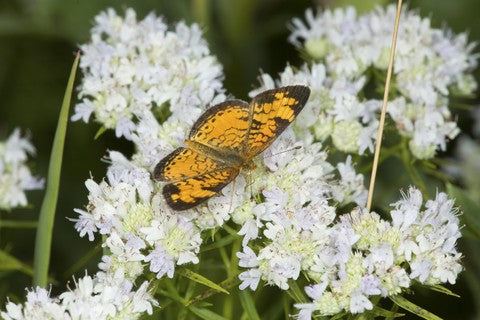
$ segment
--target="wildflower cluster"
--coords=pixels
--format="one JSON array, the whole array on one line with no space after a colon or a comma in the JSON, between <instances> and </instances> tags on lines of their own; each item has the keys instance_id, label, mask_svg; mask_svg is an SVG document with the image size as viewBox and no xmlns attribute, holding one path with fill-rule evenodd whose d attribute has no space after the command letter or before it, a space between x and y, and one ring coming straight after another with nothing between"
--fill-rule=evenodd
<instances>
[{"instance_id":1,"label":"wildflower cluster","mask_svg":"<svg viewBox=\"0 0 480 320\"><path fill-rule=\"evenodd\" d=\"M269 74L262 74L260 78L262 85L250 93L251 94L278 86L284 86L292 84L303 84L311 87L311 97L296 121L295 126L299 133L308 129L313 132L315 139L322 141L331 136L334 147L344 152L363 154L366 150L373 151L378 121L375 116L381 105L381 101L375 99L365 100L358 100L359 93L365 83L365 77L352 81L344 77L333 79L327 76L327 71L324 65L320 63L315 63L310 66L306 64L297 70L288 65L280 75L280 79L275 82Z\"/></svg>"},{"instance_id":2,"label":"wildflower cluster","mask_svg":"<svg viewBox=\"0 0 480 320\"><path fill-rule=\"evenodd\" d=\"M198 25L187 26L184 22L177 23L171 31L163 19L152 14L137 22L135 10L127 9L124 17L119 16L112 8L99 14L95 19L96 24L92 30L91 42L81 46L82 56L80 67L84 74L79 90L79 96L83 101L75 107L74 120L82 119L87 122L93 112L96 121L108 129L115 129L117 137L123 136L131 140L137 128L141 122L148 121L154 115L171 114L168 123L175 122L175 126L188 127L215 98L222 97L222 68L214 56L210 55L209 50Z\"/></svg>"},{"instance_id":3,"label":"wildflower cluster","mask_svg":"<svg viewBox=\"0 0 480 320\"><path fill-rule=\"evenodd\" d=\"M28 202L24 191L39 189L43 188L44 180L38 177L32 176L31 172L26 163L29 156L35 155L35 149L27 137L21 137L20 129L15 129L12 134L8 137L6 141L0 142L0 209L4 209L8 210L20 206L26 206Z\"/></svg>"},{"instance_id":4,"label":"wildflower cluster","mask_svg":"<svg viewBox=\"0 0 480 320\"><path fill-rule=\"evenodd\" d=\"M236 179L233 191L231 186L225 187L222 194L209 200L207 204L181 213L172 211L165 202L160 192L161 186L151 180L150 172L162 155L173 150L187 130L180 124L181 120L173 113L162 123L149 112L135 125L131 137L136 146L136 152L130 160L114 150L109 153L110 166L107 173L107 180L97 183L90 179L86 183L89 193L89 202L85 209L75 209L79 216L74 226L82 236L86 235L93 241L95 232L106 236L104 244L112 254L105 258L101 269L113 272L119 269L128 270L127 278L133 279L143 272L142 264L147 262L150 270L160 278L164 276L173 277L176 265L199 262L197 255L202 243L201 231L221 226L232 217L234 222L241 225L240 233L246 242L258 236L258 230L267 218L258 214L268 203L256 204L251 195L260 195L262 190L275 190L274 186L284 186L285 196L293 200L290 210L295 214L307 201L310 205L304 210L317 208L316 196L326 205L327 197L333 197L340 202L356 201L362 206L366 201L366 191L363 185L363 176L355 173L350 161L338 165L340 179L334 179L334 167L326 161L327 154L321 148L321 144L313 142L313 137L305 131L302 139L297 139L293 131L285 134L266 152L265 164L259 164L258 169L248 178L242 174ZM107 11L111 21L124 21L116 27L122 29L131 24L128 18L132 13L127 10L125 21L113 15L112 11ZM137 32L148 38L152 37L141 27L146 23L143 19L131 32ZM194 52L203 52L204 41L198 38L197 49L192 42L188 48ZM175 90L182 92L198 80L194 78L184 82ZM103 29L105 14L99 14L94 33ZM167 101L170 93L166 90L156 94L159 99ZM169 42L159 42L157 50L168 50ZM294 200L300 189L304 197L301 201ZM196 73L203 80L202 73L187 69L186 73ZM127 41L119 38L118 47L130 45L121 41ZM328 219L334 219L334 210L331 206ZM293 147L302 148L270 156ZM180 58L171 53L168 62ZM101 104L99 99L98 108L107 108L105 103ZM247 189L246 180L250 180L254 183ZM175 72L175 68L169 69L165 66L165 72ZM89 51L97 52L93 42ZM151 22L151 15L144 19ZM186 37L182 33L175 37ZM156 23L162 23L158 17ZM197 108L194 104L188 108ZM172 108L180 107L172 104ZM102 91L100 95L109 91Z\"/></svg>"},{"instance_id":5,"label":"wildflower cluster","mask_svg":"<svg viewBox=\"0 0 480 320\"><path fill-rule=\"evenodd\" d=\"M144 313L152 314L153 307L159 305L148 292L148 283L144 282L137 290L133 290L133 283L123 277L122 273L108 274L99 272L93 277L87 275L75 282L76 287L67 291L56 297L51 297L49 292L45 288L37 287L27 293L27 301L22 304L8 302L5 310L0 313L3 320L23 320L46 319L64 320L79 319L137 319Z\"/></svg>"},{"instance_id":6,"label":"wildflower cluster","mask_svg":"<svg viewBox=\"0 0 480 320\"><path fill-rule=\"evenodd\" d=\"M462 269L456 243L460 236L457 210L444 193L438 193L434 200L424 200L420 192L412 186L402 200L392 204L391 221L365 209L366 193L363 174L356 173L351 155L333 165L324 147L326 138L331 137L335 148L348 153L362 153L373 150L380 101L363 94L368 80L367 69L385 70L393 7L389 7L357 18L353 9L339 9L314 16L307 10L307 26L295 18L291 41L306 50L316 61L296 69L288 65L277 81L267 74L261 75L262 86L251 92L251 96L277 86L303 84L312 89L310 99L293 124L255 161L256 170L240 173L235 182L201 205L181 212L171 210L162 196L162 185L152 179L153 168L160 159L181 144L189 127L208 106L224 100L221 67L210 53L198 27L178 23L174 32L158 17L152 14L139 22L130 8L122 18L111 9L97 16L90 43L81 47L85 54L81 67L85 74L80 90L81 101L72 119L87 121L93 112L96 121L135 143L135 154L129 159L117 151L109 151L107 177L100 181L87 179L88 203L83 209L76 209L75 229L90 240L101 234L109 254L102 258L98 275L79 279L77 288L51 299L47 291L38 288L28 294L26 304L18 305L10 302L2 315L8 319L24 319L35 313L53 317L138 318L142 312L150 312L157 303L148 292L146 281L134 291L133 283L149 271L161 282L174 277L180 265L201 263L198 252L211 230L226 227L242 249L231 253L238 258L240 290L256 290L262 282L286 290L303 275L312 284L304 288L311 302L295 304L300 319L310 319L314 313L326 316L343 312L360 313L373 308L373 297L386 297L401 293L415 281L427 285L454 282ZM405 27L395 73L398 98L391 103L390 114L402 134L410 138L410 148L417 158L430 158L438 148L444 148L445 138L454 136L457 129L446 108L450 86L457 85L464 94L470 92L475 84L467 72L475 65L464 36L453 37L442 31L430 28L428 21L410 12L404 12ZM429 80L412 89L407 83L409 78ZM451 61L443 52L454 49L458 61ZM445 60L449 60L449 71L438 66ZM412 114L409 105L421 109ZM424 65L417 61L418 55L425 61Z\"/></svg>"},{"instance_id":7,"label":"wildflower cluster","mask_svg":"<svg viewBox=\"0 0 480 320\"><path fill-rule=\"evenodd\" d=\"M309 77L301 83L313 85L313 96L319 100L312 99L310 108L315 110L311 123L320 140L331 136L334 146L344 152L363 153L367 146L371 150L369 139L375 138L371 133L377 122L370 113L378 110L377 101L368 99L357 101L357 96L374 97L365 84L377 78L379 91L383 91L384 72L387 68L391 43L392 25L396 11L395 5L390 5L386 9L378 8L373 12L358 16L352 7L324 11L314 15L313 10L307 10L304 23L299 17L292 20L290 42L305 51L315 62L293 73L289 67L280 75L279 86L303 79L308 72L318 78L311 82ZM409 139L409 147L415 158L426 159L434 157L438 150L446 150L446 140L453 138L460 132L448 108L450 94L470 95L477 87L471 71L477 66L476 57L472 53L474 45L468 43L466 33L454 35L450 30L431 28L429 18L421 18L416 12L403 10L399 29L393 74L392 95L387 110L399 133ZM342 97L337 94L325 95L324 87L336 89L339 81L345 89ZM273 86L271 77L263 75L264 86Z\"/></svg>"},{"instance_id":8,"label":"wildflower cluster","mask_svg":"<svg viewBox=\"0 0 480 320\"><path fill-rule=\"evenodd\" d=\"M333 315L345 310L351 313L359 313L373 309L372 296L391 296L401 293L403 289L410 287L413 280L426 285L434 285L447 282L454 284L462 268L459 262L461 255L454 246L460 235L457 209L453 207L453 201L447 199L446 193L439 193L434 200L426 201L424 210L422 206L422 197L419 190L411 187L403 199L391 205L395 208L391 211L392 221L386 221L374 212L368 212L364 209L356 208L350 213L341 216L338 222L329 228L326 242L330 244L328 251L321 247L314 249L311 259L315 261L309 270L305 270L316 283L305 288L307 295L312 299L312 303L296 304L299 310L299 319L310 319L312 312L317 311L323 315Z\"/></svg>"}]
</instances>

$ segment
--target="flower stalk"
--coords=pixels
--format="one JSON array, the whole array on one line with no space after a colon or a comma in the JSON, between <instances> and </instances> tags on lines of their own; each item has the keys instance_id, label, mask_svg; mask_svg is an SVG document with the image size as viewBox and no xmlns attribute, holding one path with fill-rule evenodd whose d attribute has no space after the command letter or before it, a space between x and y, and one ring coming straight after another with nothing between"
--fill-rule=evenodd
<instances>
[{"instance_id":1,"label":"flower stalk","mask_svg":"<svg viewBox=\"0 0 480 320\"><path fill-rule=\"evenodd\" d=\"M402 0L398 0L397 9L390 53L389 62L384 93L379 126L378 129L375 149L373 165L371 175L369 188L366 208L369 212L372 204L374 188L380 153L384 126L385 121L386 109L387 104L393 66L399 23L401 11L402 4Z\"/></svg>"}]
</instances>

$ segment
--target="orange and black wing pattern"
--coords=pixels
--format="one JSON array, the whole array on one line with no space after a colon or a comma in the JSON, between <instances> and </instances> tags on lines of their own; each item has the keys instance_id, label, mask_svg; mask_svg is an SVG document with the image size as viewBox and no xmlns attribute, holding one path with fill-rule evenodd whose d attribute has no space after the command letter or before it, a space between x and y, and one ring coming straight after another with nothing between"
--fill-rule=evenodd
<instances>
[{"instance_id":1,"label":"orange and black wing pattern","mask_svg":"<svg viewBox=\"0 0 480 320\"><path fill-rule=\"evenodd\" d=\"M289 86L276 89L268 90L259 94L253 98L250 104L251 110L251 120L246 141L246 154L248 154L248 158L252 158L267 148L293 121L301 110L302 110L308 99L310 94L310 89L305 86Z\"/></svg>"},{"instance_id":2,"label":"orange and black wing pattern","mask_svg":"<svg viewBox=\"0 0 480 320\"><path fill-rule=\"evenodd\" d=\"M155 179L167 182L163 189L163 194L168 205L175 210L184 210L192 208L215 195L238 175L241 167L269 146L295 118L302 109L308 98L310 91L306 86L290 86L263 92L255 97L250 104L240 100L234 100L226 101L207 110L194 124L188 138L185 142L188 147L176 149L160 161L155 168L154 173Z\"/></svg>"},{"instance_id":3,"label":"orange and black wing pattern","mask_svg":"<svg viewBox=\"0 0 480 320\"><path fill-rule=\"evenodd\" d=\"M247 133L249 128L250 114L250 107L247 102L240 100L229 100L210 108L195 122L189 135L188 139L207 146L218 151L223 152L241 154Z\"/></svg>"},{"instance_id":4,"label":"orange and black wing pattern","mask_svg":"<svg viewBox=\"0 0 480 320\"><path fill-rule=\"evenodd\" d=\"M164 196L169 206L175 210L185 210L193 207L203 202L213 196L238 175L238 169L226 167L224 164L196 151L189 148L177 148L158 163L154 171L154 178L160 181L171 182L163 187L163 192Z\"/></svg>"},{"instance_id":5,"label":"orange and black wing pattern","mask_svg":"<svg viewBox=\"0 0 480 320\"><path fill-rule=\"evenodd\" d=\"M186 210L194 207L210 198L216 194L235 178L239 172L239 168L228 167L220 169L182 180L165 185L163 189L163 195L168 205L175 210Z\"/></svg>"},{"instance_id":6,"label":"orange and black wing pattern","mask_svg":"<svg viewBox=\"0 0 480 320\"><path fill-rule=\"evenodd\" d=\"M168 182L182 180L187 178L201 175L205 173L217 170L225 166L223 164L203 154L188 148L181 147L175 150L161 160L156 166L154 172L154 177L156 180Z\"/></svg>"}]
</instances>

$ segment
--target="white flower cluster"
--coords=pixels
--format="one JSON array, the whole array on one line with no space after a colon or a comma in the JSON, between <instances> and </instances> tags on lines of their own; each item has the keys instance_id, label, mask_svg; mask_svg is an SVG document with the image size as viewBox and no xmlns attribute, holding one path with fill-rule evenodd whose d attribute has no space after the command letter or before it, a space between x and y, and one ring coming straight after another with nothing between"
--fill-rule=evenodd
<instances>
[{"instance_id":1,"label":"white flower cluster","mask_svg":"<svg viewBox=\"0 0 480 320\"><path fill-rule=\"evenodd\" d=\"M148 291L148 282L144 282L135 291L133 283L123 277L123 271L111 275L99 272L93 277L87 275L76 282L76 287L67 291L56 297L50 297L50 293L46 289L39 287L27 292L27 301L23 304L7 303L5 311L0 312L2 319L9 320L27 320L48 319L63 320L86 319L98 320L107 319L137 319L144 313L152 314L154 306L158 305Z\"/></svg>"},{"instance_id":2,"label":"white flower cluster","mask_svg":"<svg viewBox=\"0 0 480 320\"><path fill-rule=\"evenodd\" d=\"M4 209L8 210L20 206L26 206L28 202L24 191L39 189L43 188L44 180L40 178L32 176L30 170L26 164L28 157L35 154L35 149L27 137L21 137L20 129L16 128L6 141L0 142L0 209Z\"/></svg>"},{"instance_id":3,"label":"white flower cluster","mask_svg":"<svg viewBox=\"0 0 480 320\"><path fill-rule=\"evenodd\" d=\"M80 67L84 74L79 93L82 102L76 106L72 120L82 119L87 122L93 112L96 121L106 128L115 130L118 137L123 136L131 140L139 122L146 121L156 115L164 120L177 121L188 127L215 98L223 92L222 83L222 67L210 53L199 26L195 24L188 26L183 22L178 22L173 30L169 30L168 25L159 17L152 13L139 22L133 9L127 9L124 17L119 16L112 8L96 16L90 43L81 46L82 56Z\"/></svg>"},{"instance_id":4,"label":"white flower cluster","mask_svg":"<svg viewBox=\"0 0 480 320\"><path fill-rule=\"evenodd\" d=\"M263 197L262 201L257 202L249 201L239 206L232 214L233 221L243 226L238 234L243 235L243 252L238 253L240 266L250 268L239 276L242 281L241 289L249 287L255 291L260 280L264 280L268 284L277 286L283 289L289 289L288 281L297 279L301 271L308 271L314 264L314 257L317 251L328 250L329 242L327 227L332 224L336 216L334 204L339 205L354 202L363 206L366 200L366 191L363 185L363 176L356 174L351 165L351 158L345 163L339 163L337 168L340 173L338 181L334 179L334 167L326 161L327 153L321 149L321 143L312 143L313 138L295 141L293 130L287 130L264 154L264 169L253 174L252 192ZM251 248L257 248L255 239L261 239L262 243L257 255ZM292 146L301 148L280 153Z\"/></svg>"},{"instance_id":5,"label":"white flower cluster","mask_svg":"<svg viewBox=\"0 0 480 320\"><path fill-rule=\"evenodd\" d=\"M448 30L431 28L429 18L422 18L415 12L403 10L400 22L394 68L393 94L398 97L388 105L387 110L401 134L409 138L411 151L417 158L424 159L433 157L438 149L445 150L446 138L453 139L459 131L448 109L448 97L450 93L471 94L476 88L476 83L471 72L477 65L476 56L471 54L475 44L469 44L465 33L455 35ZM315 16L311 9L306 11L306 23L297 18L292 21L292 33L288 39L296 46L303 48L313 59L325 62L328 76L334 79L347 79L353 82L371 74L370 69L383 71L387 69L392 33L392 23L395 19L396 5L390 5L386 9L378 8L374 11L357 17L355 9L351 7L323 11ZM383 86L384 78L378 79Z\"/></svg>"},{"instance_id":6,"label":"white flower cluster","mask_svg":"<svg viewBox=\"0 0 480 320\"><path fill-rule=\"evenodd\" d=\"M357 207L349 214L342 215L338 222L334 223L335 209L323 200L318 201L310 208L311 202L293 212L288 207L289 199L277 188L272 192L263 192L266 198L263 216L269 217L262 231L261 243L253 242L238 254L240 267L249 268L238 276L242 281L240 288L256 289L260 280L285 290L289 288L288 281L297 279L302 271L316 283L305 288L307 295L312 299L311 303L296 304L299 319L311 319L312 313L317 312L324 316L337 314L343 311L358 313L372 309L371 297L396 295L411 285L412 279L429 286L448 282L453 284L462 268L459 262L461 255L455 247L460 234L456 208L443 192L436 195L436 199L427 201L423 210L420 190L410 188L406 197L392 205L392 222L384 220L377 214Z\"/></svg>"},{"instance_id":7,"label":"white flower cluster","mask_svg":"<svg viewBox=\"0 0 480 320\"><path fill-rule=\"evenodd\" d=\"M113 273L120 269L128 272L125 276L130 279L136 279L143 271L142 262L149 262L150 270L156 273L158 278L167 275L172 278L176 264L198 263L197 255L202 241L199 228L195 226L193 222L181 215L175 215L167 206L160 193L155 190L148 171L132 164L118 152L110 152L110 158L112 162L107 175L108 181L103 181L99 184L90 179L85 182L89 192L87 210L74 209L80 215L76 222L75 227L79 232L81 236L88 235L89 239L93 241L95 231L106 236L104 244L112 254L104 257L101 267L106 272Z\"/></svg>"},{"instance_id":8,"label":"white flower cluster","mask_svg":"<svg viewBox=\"0 0 480 320\"><path fill-rule=\"evenodd\" d=\"M334 79L327 76L327 70L323 64L319 63L310 66L304 65L298 70L294 70L291 66L287 66L285 70L280 74L280 79L275 82L269 74L261 74L262 85L249 94L253 96L262 91L276 87L298 84L307 85L311 90L311 95L306 105L296 120L294 125L298 134L302 135L305 130L310 129L318 140L322 141L331 137L334 146L339 150L345 152L363 154L367 149L373 153L378 123L376 112L381 108L381 101L373 99L369 100L360 100L358 96L365 83L364 77L351 81L344 77Z\"/></svg>"},{"instance_id":9,"label":"white flower cluster","mask_svg":"<svg viewBox=\"0 0 480 320\"><path fill-rule=\"evenodd\" d=\"M158 278L165 276L173 277L176 265L199 262L198 255L202 242L201 231L221 226L232 217L233 221L242 226L239 234L244 236L244 244L258 237L258 231L277 211L300 216L302 211L329 223L335 217L334 208L327 204L329 197L342 204L353 202L364 206L366 198L366 191L363 185L363 176L355 173L350 159L338 165L339 179L334 179L334 167L326 161L326 153L322 151L320 144L303 141L295 141L293 131L289 130L283 135L265 153L264 163L248 177L242 174L236 179L232 194L232 186L227 186L220 195L212 198L206 204L181 212L174 212L166 204L157 185L152 181L147 170L135 165L118 152L110 152L111 163L107 174L108 180L97 184L91 179L87 180L86 185L89 192L87 210L74 209L79 215L75 225L81 236L87 235L92 241L96 232L106 236L104 244L112 254L105 257L101 267L104 271L115 272L119 269L128 271L127 278L134 279L143 272L142 262L148 262L150 271L156 273ZM250 195L262 196L262 191L266 198L264 202L258 203L250 199ZM248 187L246 180L253 180ZM294 150L287 150L293 146Z\"/></svg>"},{"instance_id":10,"label":"white flower cluster","mask_svg":"<svg viewBox=\"0 0 480 320\"><path fill-rule=\"evenodd\" d=\"M110 152L107 180L97 183L90 179L86 182L89 193L89 202L85 210L75 209L79 215L75 225L81 236L87 235L91 241L97 232L105 236L104 244L112 254L103 258L101 269L110 273L120 270L128 271L126 277L132 280L142 273L144 262L160 278L164 276L173 277L176 265L198 262L198 254L202 241L201 230L219 227L230 219L230 212L234 211L232 220L242 226L241 231L245 243L255 238L265 219L259 212L267 203L258 205L249 199L252 194L262 197L261 191L270 192L283 183L285 195L293 199L300 191L304 196L289 205L288 210L296 213L304 203L311 202L305 210L316 210L316 195L320 196L322 205L326 205L328 196L341 203L355 202L364 204L366 196L362 175L357 175L353 169L350 160L338 167L340 179L334 180L334 167L326 162L326 154L319 143L312 144L313 137L307 132L302 133L303 141L296 141L292 131L266 153L276 153L301 144L302 149L288 152L265 159L268 170L275 173L266 172L263 163L251 178L242 174L236 179L234 188L227 186L220 195L209 200L206 204L180 213L172 211L166 204L160 192L161 186L152 181L149 173L160 159L181 143L188 128L207 105L222 99L221 68L211 56L197 26L188 28L181 22L173 33L160 19L151 14L137 24L133 10L127 10L125 18L118 17L112 9L99 15L92 33L92 43L81 47L85 53L82 66L85 74L80 94L84 99L73 118L87 120L92 112L105 127L116 127L117 131L131 139L137 148L130 161L118 152ZM167 102L171 115L163 124L157 116ZM149 109L152 104L159 110ZM331 210L329 219L334 218ZM246 185L252 179L253 184Z\"/></svg>"}]
</instances>

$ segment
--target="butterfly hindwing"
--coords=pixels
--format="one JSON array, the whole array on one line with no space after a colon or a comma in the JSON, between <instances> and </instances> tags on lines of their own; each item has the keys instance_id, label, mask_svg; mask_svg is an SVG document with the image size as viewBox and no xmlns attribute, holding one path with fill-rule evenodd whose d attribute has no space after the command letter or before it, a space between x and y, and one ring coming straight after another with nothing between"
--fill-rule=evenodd
<instances>
[{"instance_id":1,"label":"butterfly hindwing","mask_svg":"<svg viewBox=\"0 0 480 320\"><path fill-rule=\"evenodd\" d=\"M187 179L185 178L193 177L217 170L223 166L221 163L205 155L191 149L182 147L175 150L161 160L155 167L154 174L155 179L162 181L173 181Z\"/></svg>"},{"instance_id":2,"label":"butterfly hindwing","mask_svg":"<svg viewBox=\"0 0 480 320\"><path fill-rule=\"evenodd\" d=\"M210 108L195 122L189 135L189 140L194 141L207 146L215 150L238 154L243 148L249 126L250 114L250 107L247 102L240 100L229 100L214 106Z\"/></svg>"},{"instance_id":3,"label":"butterfly hindwing","mask_svg":"<svg viewBox=\"0 0 480 320\"><path fill-rule=\"evenodd\" d=\"M267 148L289 125L303 108L307 101L311 90L305 86L288 86L280 88L266 91L254 97L250 104L252 111L252 117L248 134L246 140L246 153L251 157L255 156Z\"/></svg>"},{"instance_id":4,"label":"butterfly hindwing","mask_svg":"<svg viewBox=\"0 0 480 320\"><path fill-rule=\"evenodd\" d=\"M175 210L187 210L209 199L221 190L237 176L239 172L238 168L227 167L194 177L171 183L164 186L163 193L168 205Z\"/></svg>"}]
</instances>

